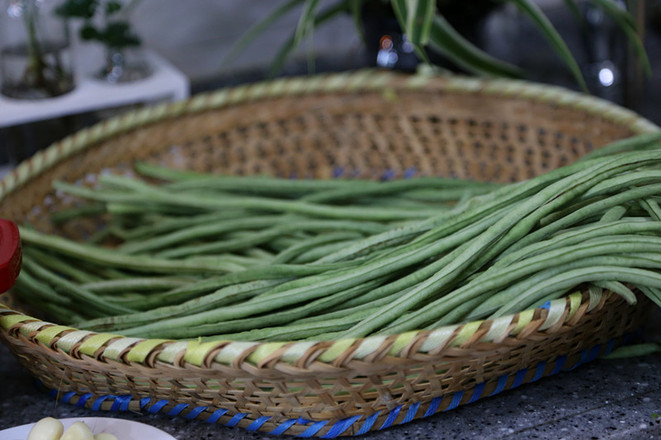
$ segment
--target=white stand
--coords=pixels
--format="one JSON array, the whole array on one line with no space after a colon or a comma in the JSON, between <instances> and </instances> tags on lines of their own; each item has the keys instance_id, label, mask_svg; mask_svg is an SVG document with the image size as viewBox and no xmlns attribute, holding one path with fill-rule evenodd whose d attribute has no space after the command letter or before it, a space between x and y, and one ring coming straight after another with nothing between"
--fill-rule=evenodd
<instances>
[{"instance_id":1,"label":"white stand","mask_svg":"<svg viewBox=\"0 0 661 440\"><path fill-rule=\"evenodd\" d=\"M111 84L95 78L90 69L98 68L101 64L91 61L95 58L94 53L80 47L75 60L76 70L75 74L76 86L74 90L58 97L39 100L17 100L0 95L0 128L75 114L133 104L161 101L174 101L186 99L189 95L190 84L188 78L164 59L153 52L145 50L145 56L152 69L152 74L144 79L125 83Z\"/></svg>"}]
</instances>

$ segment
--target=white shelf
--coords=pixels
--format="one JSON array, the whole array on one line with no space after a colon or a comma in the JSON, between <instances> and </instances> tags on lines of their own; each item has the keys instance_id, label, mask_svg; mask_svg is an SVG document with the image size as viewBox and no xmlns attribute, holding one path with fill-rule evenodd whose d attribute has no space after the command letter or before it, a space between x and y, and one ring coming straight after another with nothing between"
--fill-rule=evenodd
<instances>
[{"instance_id":1,"label":"white shelf","mask_svg":"<svg viewBox=\"0 0 661 440\"><path fill-rule=\"evenodd\" d=\"M174 101L186 99L190 92L190 84L188 78L163 58L150 51L145 51L145 56L152 69L152 74L147 78L127 83L111 84L95 78L89 70L90 66L100 66L101 64L93 61L99 57L93 52L84 49L77 52L75 60L76 69L76 86L73 91L58 97L33 101L13 99L0 95L0 128L86 112L139 103L159 101Z\"/></svg>"}]
</instances>

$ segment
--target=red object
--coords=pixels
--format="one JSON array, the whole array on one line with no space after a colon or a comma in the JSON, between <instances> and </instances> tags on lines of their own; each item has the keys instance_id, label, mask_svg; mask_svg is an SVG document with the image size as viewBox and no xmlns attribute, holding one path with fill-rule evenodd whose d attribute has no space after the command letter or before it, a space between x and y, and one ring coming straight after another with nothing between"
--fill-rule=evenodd
<instances>
[{"instance_id":1,"label":"red object","mask_svg":"<svg viewBox=\"0 0 661 440\"><path fill-rule=\"evenodd\" d=\"M0 218L0 293L8 291L12 287L16 280L21 269L21 245L18 227L14 222Z\"/></svg>"}]
</instances>

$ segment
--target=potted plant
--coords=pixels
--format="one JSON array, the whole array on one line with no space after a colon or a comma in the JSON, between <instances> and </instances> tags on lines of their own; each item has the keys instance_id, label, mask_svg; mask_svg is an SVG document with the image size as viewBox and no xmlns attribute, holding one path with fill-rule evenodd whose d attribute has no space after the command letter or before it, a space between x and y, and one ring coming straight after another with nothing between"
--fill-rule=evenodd
<instances>
[{"instance_id":1,"label":"potted plant","mask_svg":"<svg viewBox=\"0 0 661 440\"><path fill-rule=\"evenodd\" d=\"M494 7L506 3L511 4L531 20L566 66L582 89L588 90L580 67L563 38L554 27L540 7L532 0L482 0L474 2L459 2L448 0L339 0L322 7L320 0L287 0L264 19L250 28L234 46L226 58L230 59L246 47L269 26L284 15L297 8L301 10L299 21L289 40L283 45L273 60L271 74L278 72L288 57L313 33L314 29L329 22L340 14L348 14L352 16L358 32L365 38L365 15L379 11L393 17L407 44L420 62L482 76L510 77L516 78L526 76L518 67L493 57L481 49L465 35L466 16L477 21L480 12L485 13ZM602 9L617 25L633 46L637 56L646 71L650 73L650 66L642 43L639 39L635 23L631 15L614 0L588 0L595 6ZM565 0L565 4L576 16L580 16L577 0ZM464 20L463 26L455 25L459 18Z\"/></svg>"},{"instance_id":2,"label":"potted plant","mask_svg":"<svg viewBox=\"0 0 661 440\"><path fill-rule=\"evenodd\" d=\"M67 21L53 17L51 12L55 2L48 0L7 0L3 5L0 23L0 46L1 50L0 75L2 79L2 94L15 99L37 99L57 97L74 89L74 78L69 46L69 38Z\"/></svg>"},{"instance_id":3,"label":"potted plant","mask_svg":"<svg viewBox=\"0 0 661 440\"><path fill-rule=\"evenodd\" d=\"M65 0L57 10L57 14L63 17L83 20L80 30L80 38L85 41L93 41L103 44L105 51L105 64L100 70L98 76L112 83L126 82L146 78L151 72L147 63L140 55L139 50L141 43L140 37L132 30L129 18L131 11L136 7L140 0L132 0L125 2L114 0Z\"/></svg>"}]
</instances>

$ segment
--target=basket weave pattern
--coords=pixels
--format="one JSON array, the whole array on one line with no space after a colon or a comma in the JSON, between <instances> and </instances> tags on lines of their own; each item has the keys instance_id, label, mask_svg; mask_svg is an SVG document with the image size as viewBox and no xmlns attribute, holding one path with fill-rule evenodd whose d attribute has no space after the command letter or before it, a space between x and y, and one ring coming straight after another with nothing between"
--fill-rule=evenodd
<instances>
[{"instance_id":1,"label":"basket weave pattern","mask_svg":"<svg viewBox=\"0 0 661 440\"><path fill-rule=\"evenodd\" d=\"M266 174L302 178L358 177L376 179L436 175L506 182L526 179L565 164L606 142L657 129L634 114L598 100L547 87L504 81L413 77L372 72L275 81L202 95L184 103L155 107L111 120L68 138L22 165L0 183L0 210L6 218L30 223L41 230L82 239L97 226L86 219L56 230L46 214L74 202L51 191L51 181L87 182L104 169L128 170L135 159L202 171L238 174ZM42 321L20 312L19 306L0 308L0 338L47 388L73 393L66 400L95 409L110 409L120 405L133 410L160 411L268 432L328 436L356 434L429 415L572 367L611 349L642 324L646 312L645 301L631 308L615 295L592 298L577 293L539 308L493 320L389 336L322 342L274 343L147 340L87 332ZM122 402L98 397L129 396Z\"/></svg>"}]
</instances>

